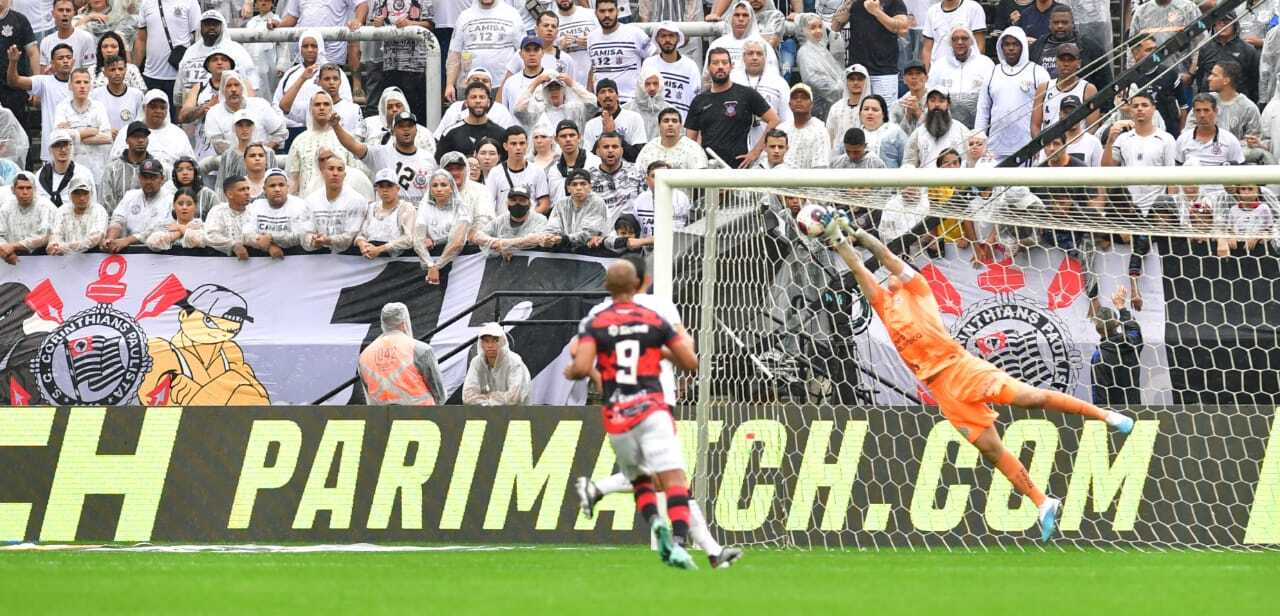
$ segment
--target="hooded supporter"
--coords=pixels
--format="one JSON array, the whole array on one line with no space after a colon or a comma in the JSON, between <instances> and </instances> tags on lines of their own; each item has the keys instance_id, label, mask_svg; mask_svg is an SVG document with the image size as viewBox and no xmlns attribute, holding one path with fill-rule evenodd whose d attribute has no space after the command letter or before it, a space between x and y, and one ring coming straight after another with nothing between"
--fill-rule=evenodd
<instances>
[{"instance_id":1,"label":"hooded supporter","mask_svg":"<svg viewBox=\"0 0 1280 616\"><path fill-rule=\"evenodd\" d=\"M609 230L609 212L602 197L591 190L580 204L572 193L560 198L556 201L548 218L546 233L560 237L559 246L578 249L586 247L591 239L604 236ZM590 174L583 170L573 170L566 179L566 185L572 184L577 178L584 177L590 183Z\"/></svg>"},{"instance_id":2,"label":"hooded supporter","mask_svg":"<svg viewBox=\"0 0 1280 616\"><path fill-rule=\"evenodd\" d=\"M776 52L773 47L762 35L759 30L755 12L748 0L736 0L729 8L723 17L723 21L727 22L726 34L714 40L707 49L723 48L729 52L735 70L739 70L742 65L743 45L748 40L758 40L764 45L766 53L766 71L772 70L775 74L779 72L779 64ZM748 16L745 25L741 24L732 16L740 8L745 8ZM704 57L704 74L706 68Z\"/></svg>"},{"instance_id":3,"label":"hooded supporter","mask_svg":"<svg viewBox=\"0 0 1280 616\"><path fill-rule=\"evenodd\" d=\"M170 122L169 107L169 99L161 90L153 89L145 93L142 100L142 120L150 131L147 151L153 157L160 161L166 168L170 168L177 159L183 156L194 156L190 140L185 131ZM127 131L123 130L118 133L112 146L110 158L119 158L127 147Z\"/></svg>"},{"instance_id":4,"label":"hooded supporter","mask_svg":"<svg viewBox=\"0 0 1280 616\"><path fill-rule=\"evenodd\" d=\"M26 129L21 125L12 111L0 105L0 157L13 162L20 169L25 167L30 144Z\"/></svg>"},{"instance_id":5,"label":"hooded supporter","mask_svg":"<svg viewBox=\"0 0 1280 616\"><path fill-rule=\"evenodd\" d=\"M319 88L314 79L306 78L306 69L312 66L320 67L332 62L326 56L324 39L318 30L308 30L303 33L299 39L295 56L297 62L282 74L272 96L272 103L284 113L289 128L294 129L306 126L305 115L292 113L294 106L300 103L305 106ZM300 78L304 80L289 109L284 109L282 102L285 94ZM344 71L341 75L340 97L344 100L352 100L352 94L350 83ZM304 41L311 41L315 43L314 55L304 50ZM311 61L307 60L308 56L312 57Z\"/></svg>"},{"instance_id":6,"label":"hooded supporter","mask_svg":"<svg viewBox=\"0 0 1280 616\"><path fill-rule=\"evenodd\" d=\"M939 60L932 65L926 86L943 88L950 93L952 116L966 126L973 126L976 119L976 110L980 94L986 87L994 71L994 62L980 51L971 31L964 24L957 24L952 28ZM949 40L959 32L968 38L969 44L968 52L963 60L957 58L954 47Z\"/></svg>"},{"instance_id":7,"label":"hooded supporter","mask_svg":"<svg viewBox=\"0 0 1280 616\"><path fill-rule=\"evenodd\" d=\"M69 195L70 182L77 177L93 182L93 173L86 164L77 163L77 148L73 131L69 129L57 129L52 132L50 138L50 148L51 160L42 166L36 174L36 188L39 195L51 201L54 206L61 206Z\"/></svg>"},{"instance_id":8,"label":"hooded supporter","mask_svg":"<svg viewBox=\"0 0 1280 616\"><path fill-rule=\"evenodd\" d=\"M562 82L555 71L547 71L548 80L535 87L520 94L513 105L512 110L520 124L528 130L543 120L554 126L565 120L569 120L580 126L585 126L586 122L599 112L596 96L576 81L569 87Z\"/></svg>"},{"instance_id":9,"label":"hooded supporter","mask_svg":"<svg viewBox=\"0 0 1280 616\"><path fill-rule=\"evenodd\" d=\"M82 253L99 245L104 237L108 225L109 215L105 208L98 202L94 188L91 182L81 180L72 182L69 202L58 208L52 233L46 251L52 255Z\"/></svg>"},{"instance_id":10,"label":"hooded supporter","mask_svg":"<svg viewBox=\"0 0 1280 616\"><path fill-rule=\"evenodd\" d=\"M495 203L491 194L485 185L470 178L471 166L466 156L459 152L448 152L443 155L439 162L439 169L449 171L454 178L456 186L461 185L458 195L465 207L468 219L472 221L473 228L484 228L495 216Z\"/></svg>"},{"instance_id":11,"label":"hooded supporter","mask_svg":"<svg viewBox=\"0 0 1280 616\"><path fill-rule=\"evenodd\" d=\"M486 406L517 406L530 404L531 394L530 374L521 357L509 348L506 333L498 323L490 322L483 326L476 342L476 356L471 360L463 385L462 396L464 404Z\"/></svg>"},{"instance_id":12,"label":"hooded supporter","mask_svg":"<svg viewBox=\"0 0 1280 616\"><path fill-rule=\"evenodd\" d=\"M50 200L35 190L36 179L34 174L22 170L16 176L31 184L30 198L24 202L13 195L0 204L0 258L15 265L18 253L31 253L45 247L54 227L57 210ZM68 180L77 185L87 182L82 177L77 177ZM66 190L68 197L71 190Z\"/></svg>"},{"instance_id":13,"label":"hooded supporter","mask_svg":"<svg viewBox=\"0 0 1280 616\"><path fill-rule=\"evenodd\" d=\"M201 153L202 157L224 152L236 144L234 126L237 111L245 111L254 122L254 141L266 144L272 149L284 143L288 136L288 129L284 118L275 107L265 100L256 96L251 96L240 73L234 69L223 72L219 89L221 93L221 102L210 109L205 118L203 132L209 151ZM241 85L238 89L228 87L234 83Z\"/></svg>"},{"instance_id":14,"label":"hooded supporter","mask_svg":"<svg viewBox=\"0 0 1280 616\"><path fill-rule=\"evenodd\" d=\"M404 303L394 302L382 306L380 321L382 334L361 353L359 364L362 392L367 403L375 404L433 405L443 404L447 396L442 376L430 345L414 338L409 309Z\"/></svg>"},{"instance_id":15,"label":"hooded supporter","mask_svg":"<svg viewBox=\"0 0 1280 616\"><path fill-rule=\"evenodd\" d=\"M434 171L430 176L428 192L418 210L414 233L414 250L420 256L422 267L428 271L427 280L429 284L438 284L440 272L460 252L471 233L472 221L466 206L462 202L453 176L448 170L441 168ZM437 185L442 180L448 183L447 195ZM433 251L439 253L439 257L431 255Z\"/></svg>"},{"instance_id":16,"label":"hooded supporter","mask_svg":"<svg viewBox=\"0 0 1280 616\"><path fill-rule=\"evenodd\" d=\"M437 133L443 136L462 123L468 112L465 103L465 95L448 106L437 125ZM487 113L489 120L504 129L517 124L517 120L509 108L502 102L493 101ZM472 81L480 80L488 85L492 102L495 90L493 77L488 70L482 67L474 67L466 75L464 82L469 85Z\"/></svg>"},{"instance_id":17,"label":"hooded supporter","mask_svg":"<svg viewBox=\"0 0 1280 616\"><path fill-rule=\"evenodd\" d=\"M291 145L288 160L289 173L295 178L293 182L295 193L305 197L321 187L320 174L315 162L322 148L327 148L343 159L347 169L347 184L364 196L366 204L373 196L373 189L364 165L342 146L332 128L332 123L336 116L332 107L332 96L321 90L315 90L308 104L307 129L296 137ZM316 101L329 101L327 113L323 118L317 114L323 113L316 108Z\"/></svg>"},{"instance_id":18,"label":"hooded supporter","mask_svg":"<svg viewBox=\"0 0 1280 616\"><path fill-rule=\"evenodd\" d=\"M810 86L814 94L812 116L825 119L831 106L842 99L847 93L845 85L845 70L829 50L829 32L819 15L812 13L804 13L797 17L796 22L797 38L803 42L797 52L796 63L801 76L801 81Z\"/></svg>"},{"instance_id":19,"label":"hooded supporter","mask_svg":"<svg viewBox=\"0 0 1280 616\"><path fill-rule=\"evenodd\" d=\"M670 105L664 96L663 75L654 67L650 65L641 69L639 82L634 97L624 105L623 109L635 111L643 118L645 128L644 135L649 136L658 135L658 113ZM650 90L653 85L652 80L656 80L656 86L651 95Z\"/></svg>"},{"instance_id":20,"label":"hooded supporter","mask_svg":"<svg viewBox=\"0 0 1280 616\"><path fill-rule=\"evenodd\" d=\"M182 100L191 85L203 82L210 76L205 67L205 59L214 52L223 53L233 60L235 68L243 74L246 80L255 90L261 86L257 70L247 50L240 44L230 39L226 32L226 17L216 10L205 10L200 17L200 30L180 62L174 87L176 102L181 107ZM212 36L205 36L205 22L218 22L217 33ZM273 67L264 67L265 71Z\"/></svg>"},{"instance_id":21,"label":"hooded supporter","mask_svg":"<svg viewBox=\"0 0 1280 616\"><path fill-rule=\"evenodd\" d=\"M384 89L378 101L378 113L364 119L365 144L370 146L388 144L393 137L389 127L395 123L391 120L400 112L409 110L407 99L400 88L392 86ZM415 143L418 149L428 153L433 157L436 147L436 141L431 131L420 123L417 128Z\"/></svg>"},{"instance_id":22,"label":"hooded supporter","mask_svg":"<svg viewBox=\"0 0 1280 616\"><path fill-rule=\"evenodd\" d=\"M1030 140L1030 122L1035 92L1039 86L1050 81L1049 75L1040 65L1030 61L1026 36L1021 28L1013 26L1006 29L997 40L996 49L999 61L987 86L980 89L974 128L986 132L989 137L989 148L996 159L1002 159L1013 153ZM1003 49L1004 43L1011 39L1016 40L1020 46L1017 62L1010 62Z\"/></svg>"}]
</instances>

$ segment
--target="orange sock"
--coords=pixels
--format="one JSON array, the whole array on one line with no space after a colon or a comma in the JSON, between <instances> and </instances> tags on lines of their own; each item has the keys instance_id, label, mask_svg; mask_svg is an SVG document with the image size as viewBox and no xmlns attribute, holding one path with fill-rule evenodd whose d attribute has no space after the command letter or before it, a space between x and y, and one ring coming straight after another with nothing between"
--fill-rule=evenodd
<instances>
[{"instance_id":1,"label":"orange sock","mask_svg":"<svg viewBox=\"0 0 1280 616\"><path fill-rule=\"evenodd\" d=\"M1046 396L1045 409L1065 413L1081 415L1093 419L1106 421L1107 412L1092 404L1075 397L1047 389Z\"/></svg>"},{"instance_id":2,"label":"orange sock","mask_svg":"<svg viewBox=\"0 0 1280 616\"><path fill-rule=\"evenodd\" d=\"M1029 497L1038 508L1046 499L1045 494L1039 490L1031 480L1024 465L1010 452L1006 450L995 464L997 468L1010 482L1019 493Z\"/></svg>"}]
</instances>

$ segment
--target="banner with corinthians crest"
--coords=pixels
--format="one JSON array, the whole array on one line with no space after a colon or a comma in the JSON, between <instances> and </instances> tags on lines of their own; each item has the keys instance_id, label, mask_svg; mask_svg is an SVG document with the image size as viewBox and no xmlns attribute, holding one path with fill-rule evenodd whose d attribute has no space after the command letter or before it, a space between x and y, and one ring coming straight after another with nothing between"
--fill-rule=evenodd
<instances>
[{"instance_id":1,"label":"banner with corinthians crest","mask_svg":"<svg viewBox=\"0 0 1280 616\"><path fill-rule=\"evenodd\" d=\"M381 333L378 316L384 303L398 301L409 306L415 331L420 337L495 291L600 291L607 258L554 253L520 253L509 261L480 254L463 255L450 267L440 285L428 285L416 258L370 260L348 255L291 255L280 261L260 257L242 261L223 256L157 254L24 256L17 266L0 265L0 404L243 406L310 403L355 375L359 351ZM568 383L560 375L575 326L564 323L550 326L519 325L507 328L514 349L521 353L534 378L535 402L546 404L582 403L586 388ZM493 301L439 332L430 340L438 356L470 342L484 322L499 320L531 321L580 319L598 299L536 295ZM441 364L452 401L457 401L473 348L467 348ZM336 405L353 400L350 387L329 400Z\"/></svg>"}]
</instances>

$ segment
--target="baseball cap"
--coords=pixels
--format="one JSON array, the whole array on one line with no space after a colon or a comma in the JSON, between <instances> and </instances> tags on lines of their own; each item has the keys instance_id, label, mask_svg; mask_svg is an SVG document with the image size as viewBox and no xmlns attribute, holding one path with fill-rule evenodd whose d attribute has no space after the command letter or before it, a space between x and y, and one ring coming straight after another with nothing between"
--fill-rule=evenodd
<instances>
[{"instance_id":1,"label":"baseball cap","mask_svg":"<svg viewBox=\"0 0 1280 616\"><path fill-rule=\"evenodd\" d=\"M530 191L525 185L515 185L508 192L508 199L515 197L530 199Z\"/></svg>"},{"instance_id":2,"label":"baseball cap","mask_svg":"<svg viewBox=\"0 0 1280 616\"><path fill-rule=\"evenodd\" d=\"M92 184L82 176L74 176L69 184L70 192L83 191L92 191Z\"/></svg>"},{"instance_id":3,"label":"baseball cap","mask_svg":"<svg viewBox=\"0 0 1280 616\"><path fill-rule=\"evenodd\" d=\"M241 323L246 321L251 323L255 320L247 313L247 305L242 297L224 286L213 284L203 284L191 291L184 302L187 306L207 315Z\"/></svg>"},{"instance_id":4,"label":"baseball cap","mask_svg":"<svg viewBox=\"0 0 1280 616\"><path fill-rule=\"evenodd\" d=\"M373 184L376 186L383 183L389 183L394 185L398 185L395 171L390 168L385 168L378 171L375 176Z\"/></svg>"},{"instance_id":5,"label":"baseball cap","mask_svg":"<svg viewBox=\"0 0 1280 616\"><path fill-rule=\"evenodd\" d=\"M487 322L482 325L479 335L481 337L488 337L505 338L505 330L498 322Z\"/></svg>"},{"instance_id":6,"label":"baseball cap","mask_svg":"<svg viewBox=\"0 0 1280 616\"><path fill-rule=\"evenodd\" d=\"M243 121L247 121L256 124L256 120L250 115L247 109L242 109L235 112L232 116L232 124L233 126Z\"/></svg>"},{"instance_id":7,"label":"baseball cap","mask_svg":"<svg viewBox=\"0 0 1280 616\"><path fill-rule=\"evenodd\" d=\"M544 85L545 88L562 88L564 84L559 79L560 73L552 69L548 69L546 72L548 80Z\"/></svg>"},{"instance_id":8,"label":"baseball cap","mask_svg":"<svg viewBox=\"0 0 1280 616\"><path fill-rule=\"evenodd\" d=\"M1064 110L1069 108L1074 109L1079 107L1082 105L1082 101L1079 96L1073 95L1068 95L1063 97L1059 104L1060 110Z\"/></svg>"},{"instance_id":9,"label":"baseball cap","mask_svg":"<svg viewBox=\"0 0 1280 616\"><path fill-rule=\"evenodd\" d=\"M903 75L904 74L914 69L921 70L919 71L927 72L925 65L919 60L912 60L906 64L902 71Z\"/></svg>"},{"instance_id":10,"label":"baseball cap","mask_svg":"<svg viewBox=\"0 0 1280 616\"><path fill-rule=\"evenodd\" d=\"M464 81L469 82L476 76L484 76L492 81L492 74L485 68L481 66L477 66L472 68L467 74Z\"/></svg>"},{"instance_id":11,"label":"baseball cap","mask_svg":"<svg viewBox=\"0 0 1280 616\"><path fill-rule=\"evenodd\" d=\"M144 122L136 120L127 125L126 136L131 136L137 133L141 132L149 135L151 131Z\"/></svg>"},{"instance_id":12,"label":"baseball cap","mask_svg":"<svg viewBox=\"0 0 1280 616\"><path fill-rule=\"evenodd\" d=\"M417 120L416 115L409 111L400 111L393 119L393 126L403 122L409 122L417 125Z\"/></svg>"},{"instance_id":13,"label":"baseball cap","mask_svg":"<svg viewBox=\"0 0 1280 616\"><path fill-rule=\"evenodd\" d=\"M163 167L159 160L152 158L146 158L141 164L139 168L139 175L164 175Z\"/></svg>"},{"instance_id":14,"label":"baseball cap","mask_svg":"<svg viewBox=\"0 0 1280 616\"><path fill-rule=\"evenodd\" d=\"M1065 43L1058 46L1056 49L1055 57L1059 57L1067 55L1077 58L1080 58L1080 49L1075 43Z\"/></svg>"},{"instance_id":15,"label":"baseball cap","mask_svg":"<svg viewBox=\"0 0 1280 616\"><path fill-rule=\"evenodd\" d=\"M869 78L869 72L863 64L853 64L846 69L846 77L856 74L861 74L865 78Z\"/></svg>"},{"instance_id":16,"label":"baseball cap","mask_svg":"<svg viewBox=\"0 0 1280 616\"><path fill-rule=\"evenodd\" d=\"M224 24L226 23L226 17L216 10L205 10L200 17L200 21L206 21L211 20L218 21Z\"/></svg>"},{"instance_id":17,"label":"baseball cap","mask_svg":"<svg viewBox=\"0 0 1280 616\"><path fill-rule=\"evenodd\" d=\"M927 89L926 94L926 100L935 93L942 95L946 99L950 100L950 96L949 89L945 88L941 86L932 86Z\"/></svg>"},{"instance_id":18,"label":"baseball cap","mask_svg":"<svg viewBox=\"0 0 1280 616\"><path fill-rule=\"evenodd\" d=\"M574 169L567 174L565 181L566 185L577 179L581 179L589 183L591 180L590 173L583 169Z\"/></svg>"},{"instance_id":19,"label":"baseball cap","mask_svg":"<svg viewBox=\"0 0 1280 616\"><path fill-rule=\"evenodd\" d=\"M579 133L579 129L576 123L571 120L565 119L567 120L562 120L556 125L555 130L557 136L561 131L569 129Z\"/></svg>"},{"instance_id":20,"label":"baseball cap","mask_svg":"<svg viewBox=\"0 0 1280 616\"><path fill-rule=\"evenodd\" d=\"M57 129L51 134L50 145L52 145L63 142L74 143L74 135L69 129Z\"/></svg>"},{"instance_id":21,"label":"baseball cap","mask_svg":"<svg viewBox=\"0 0 1280 616\"><path fill-rule=\"evenodd\" d=\"M802 92L806 94L810 99L813 99L813 93L811 87L804 83L797 83L791 87L790 94L793 95L798 92Z\"/></svg>"},{"instance_id":22,"label":"baseball cap","mask_svg":"<svg viewBox=\"0 0 1280 616\"><path fill-rule=\"evenodd\" d=\"M612 89L615 93L619 91L618 90L616 83L614 80L606 78L599 81L596 85L596 92L597 94L604 89Z\"/></svg>"},{"instance_id":23,"label":"baseball cap","mask_svg":"<svg viewBox=\"0 0 1280 616\"><path fill-rule=\"evenodd\" d=\"M222 56L229 62L231 70L236 68L236 62L234 58L224 51L218 50L214 50L207 55L202 64L206 71L208 71L208 67L211 60L216 56Z\"/></svg>"},{"instance_id":24,"label":"baseball cap","mask_svg":"<svg viewBox=\"0 0 1280 616\"><path fill-rule=\"evenodd\" d=\"M170 101L168 96L161 90L157 89L151 89L144 94L142 102L143 106L145 106L149 103L155 100L163 100L168 105Z\"/></svg>"},{"instance_id":25,"label":"baseball cap","mask_svg":"<svg viewBox=\"0 0 1280 616\"><path fill-rule=\"evenodd\" d=\"M544 44L543 40L539 37L535 36L525 36L522 40L520 45L520 49L522 49L529 45L533 45L539 48L543 48Z\"/></svg>"}]
</instances>

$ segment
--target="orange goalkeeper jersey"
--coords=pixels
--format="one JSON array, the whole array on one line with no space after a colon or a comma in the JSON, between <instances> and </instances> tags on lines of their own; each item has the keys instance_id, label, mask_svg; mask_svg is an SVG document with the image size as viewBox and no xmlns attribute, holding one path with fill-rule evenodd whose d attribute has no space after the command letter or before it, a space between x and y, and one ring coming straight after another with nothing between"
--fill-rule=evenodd
<instances>
[{"instance_id":1,"label":"orange goalkeeper jersey","mask_svg":"<svg viewBox=\"0 0 1280 616\"><path fill-rule=\"evenodd\" d=\"M932 377L964 356L967 352L949 333L942 322L938 305L927 283L920 274L912 271L908 280L893 293L883 287L869 301L884 325L892 342L903 360L921 382L926 382Z\"/></svg>"}]
</instances>

